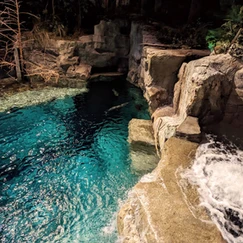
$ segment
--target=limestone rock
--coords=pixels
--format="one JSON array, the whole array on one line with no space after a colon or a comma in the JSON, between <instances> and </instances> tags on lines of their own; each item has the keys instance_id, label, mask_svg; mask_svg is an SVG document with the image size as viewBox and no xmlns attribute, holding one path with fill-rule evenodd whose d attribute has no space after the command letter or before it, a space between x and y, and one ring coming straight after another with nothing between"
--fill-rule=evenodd
<instances>
[{"instance_id":1,"label":"limestone rock","mask_svg":"<svg viewBox=\"0 0 243 243\"><path fill-rule=\"evenodd\" d=\"M169 243L173 242L184 243L192 242L203 243L221 243L225 242L217 228L209 218L204 208L200 206L199 196L195 188L188 183L182 186L180 172L189 167L199 144L189 142L178 138L170 138L165 145L163 156L159 163L158 167L150 174L144 176L136 186L132 190L127 201L120 211L117 218L118 231L121 236L122 242L127 243L143 242L146 243Z\"/></svg>"},{"instance_id":2,"label":"limestone rock","mask_svg":"<svg viewBox=\"0 0 243 243\"><path fill-rule=\"evenodd\" d=\"M223 118L225 107L232 88L234 75L242 66L240 62L233 58L228 54L222 54L205 57L191 62L181 68L183 69L180 73L180 78L175 87L175 94L173 102L173 106L177 114L185 119L188 116L198 117L201 125L209 124Z\"/></svg>"},{"instance_id":3,"label":"limestone rock","mask_svg":"<svg viewBox=\"0 0 243 243\"><path fill-rule=\"evenodd\" d=\"M154 113L153 113L151 117L153 122L154 123L158 118L166 116L170 116L171 117L175 115L175 112L173 107L171 106L162 106L164 107L160 107L156 109Z\"/></svg>"},{"instance_id":4,"label":"limestone rock","mask_svg":"<svg viewBox=\"0 0 243 243\"><path fill-rule=\"evenodd\" d=\"M243 68L239 70L235 73L234 80L235 88L239 89L243 89Z\"/></svg>"},{"instance_id":5,"label":"limestone rock","mask_svg":"<svg viewBox=\"0 0 243 243\"><path fill-rule=\"evenodd\" d=\"M153 133L152 122L148 120L136 119L132 119L129 123L129 136L128 141L130 144L130 154L132 162L131 167L134 172L136 172L141 173L150 171L156 167L158 163L159 159L156 153L154 138Z\"/></svg>"},{"instance_id":6,"label":"limestone rock","mask_svg":"<svg viewBox=\"0 0 243 243\"><path fill-rule=\"evenodd\" d=\"M167 116L159 117L153 124L154 131L156 135L155 138L157 150L160 150L160 156L162 155L162 151L164 147L165 142L170 138L174 136L175 136L177 128L180 127L178 126L184 122L183 118L175 115L176 116Z\"/></svg>"},{"instance_id":7,"label":"limestone rock","mask_svg":"<svg viewBox=\"0 0 243 243\"><path fill-rule=\"evenodd\" d=\"M35 49L38 49L38 55L32 47L34 42L27 42L30 44L25 44L24 49L24 53L26 60L31 61L33 65L45 65L45 68L54 69L61 78L67 73L68 78L76 76L72 72L79 72L77 67L73 70L72 66L79 66L79 63L89 65L95 68L100 68L115 69L121 72L127 71L127 61L129 52L130 44L129 36L124 29L129 29L129 21L124 20L102 21L94 27L94 34L92 35L81 36L78 40L57 40L48 38L44 46L36 40L35 43ZM77 75L79 79L81 75Z\"/></svg>"},{"instance_id":8,"label":"limestone rock","mask_svg":"<svg viewBox=\"0 0 243 243\"><path fill-rule=\"evenodd\" d=\"M58 64L57 66L56 60L57 56L55 54L51 53L44 53L38 50L33 50L29 56L26 56L27 61L28 60L27 64L28 68L30 66L32 66L32 68L37 67L43 67L43 69L48 68L53 70L53 69L57 70L58 68Z\"/></svg>"},{"instance_id":9,"label":"limestone rock","mask_svg":"<svg viewBox=\"0 0 243 243\"><path fill-rule=\"evenodd\" d=\"M237 127L243 127L243 68L238 71L235 74L234 80L234 84L229 98L226 105L224 117L224 121Z\"/></svg>"},{"instance_id":10,"label":"limestone rock","mask_svg":"<svg viewBox=\"0 0 243 243\"><path fill-rule=\"evenodd\" d=\"M67 71L66 76L70 78L79 78L85 80L87 80L89 78L91 70L92 67L90 65L84 64L80 64L77 66L78 65L70 66Z\"/></svg>"},{"instance_id":11,"label":"limestone rock","mask_svg":"<svg viewBox=\"0 0 243 243\"><path fill-rule=\"evenodd\" d=\"M130 144L134 144L138 143L141 144L154 146L154 139L153 135L152 122L149 120L136 119L132 119L129 123L129 136L128 141Z\"/></svg>"},{"instance_id":12,"label":"limestone rock","mask_svg":"<svg viewBox=\"0 0 243 243\"><path fill-rule=\"evenodd\" d=\"M200 140L200 133L190 134L190 131L179 132L188 122L188 115L199 119L199 124L203 126L214 123L223 119L226 121L239 125L240 122L243 126L242 118L243 120L243 89L239 88L233 88L234 86L241 87L242 83L241 79L242 73L241 69L243 64L228 54L220 54L222 55L208 56L182 65L178 75L179 79L174 88L174 97L172 106L166 106L156 110L152 116L156 142L156 147L161 149L162 151L165 141L176 134L176 130L178 136L182 136L190 140L195 141ZM178 128L184 121L183 127Z\"/></svg>"},{"instance_id":13,"label":"limestone rock","mask_svg":"<svg viewBox=\"0 0 243 243\"><path fill-rule=\"evenodd\" d=\"M78 49L79 48L84 50L87 49L94 49L94 36L92 35L86 35L79 37L79 40L77 42Z\"/></svg>"},{"instance_id":14,"label":"limestone rock","mask_svg":"<svg viewBox=\"0 0 243 243\"><path fill-rule=\"evenodd\" d=\"M101 20L99 24L94 26L94 36L93 34L94 46L95 50L102 53L105 52L111 52L115 53L119 56L127 56L129 51L129 37L121 32L121 29L127 27L127 22L125 21L107 21Z\"/></svg>"},{"instance_id":15,"label":"limestone rock","mask_svg":"<svg viewBox=\"0 0 243 243\"><path fill-rule=\"evenodd\" d=\"M80 48L78 49L80 62L83 63L90 65L93 67L103 68L106 67L113 67L118 65L118 58L114 52L98 52L97 50L93 49L88 49L82 50L84 49Z\"/></svg>"},{"instance_id":16,"label":"limestone rock","mask_svg":"<svg viewBox=\"0 0 243 243\"><path fill-rule=\"evenodd\" d=\"M78 62L79 58L78 56L69 57L64 55L60 55L57 59L57 66L61 68L65 72L67 71L69 67L73 65L77 65L79 61Z\"/></svg>"},{"instance_id":17,"label":"limestone rock","mask_svg":"<svg viewBox=\"0 0 243 243\"><path fill-rule=\"evenodd\" d=\"M149 47L144 47L144 56L146 56L145 63L146 61L145 73L145 79L144 81L146 86L157 85L165 89L170 93L173 91L174 84L177 80L177 74L181 65L185 59L187 54L188 50L178 49L180 50L162 50L157 48ZM151 77L150 80L146 78L147 75Z\"/></svg>"},{"instance_id":18,"label":"limestone rock","mask_svg":"<svg viewBox=\"0 0 243 243\"><path fill-rule=\"evenodd\" d=\"M59 55L62 55L66 57L66 58L70 58L70 57L74 56L75 50L77 45L76 41L68 40L57 40L51 39L50 42L51 40L50 46L49 44L48 49L53 47L58 51Z\"/></svg>"},{"instance_id":19,"label":"limestone rock","mask_svg":"<svg viewBox=\"0 0 243 243\"><path fill-rule=\"evenodd\" d=\"M168 91L164 88L160 88L162 87L155 85L157 86L146 87L146 89L145 98L149 101L149 105L152 111L153 111L157 108L160 107L165 104L165 101L168 100Z\"/></svg>"},{"instance_id":20,"label":"limestone rock","mask_svg":"<svg viewBox=\"0 0 243 243\"><path fill-rule=\"evenodd\" d=\"M143 88L144 83L144 79L140 76L141 74L141 70L143 69L141 61L142 57L143 47L142 43L159 43L159 42L156 37L157 36L153 33L153 29L150 25L149 27L139 22L132 22L131 26L130 39L130 44L129 65L129 71L127 79L132 83L142 88Z\"/></svg>"},{"instance_id":21,"label":"limestone rock","mask_svg":"<svg viewBox=\"0 0 243 243\"><path fill-rule=\"evenodd\" d=\"M201 140L201 131L200 127L198 123L198 118L194 117L188 116L181 125L177 128L176 133L176 137L185 138L189 141L196 142L200 142Z\"/></svg>"},{"instance_id":22,"label":"limestone rock","mask_svg":"<svg viewBox=\"0 0 243 243\"><path fill-rule=\"evenodd\" d=\"M174 85L177 80L177 74L183 62L189 58L196 58L208 55L207 51L179 49L166 50L156 47L145 46L141 49L133 47L131 51L129 62L130 70L128 76L128 80L134 83L145 91L145 97L149 103L149 106L152 113L155 109L161 106L171 103L173 94ZM140 29L141 35L142 35L140 39L135 39L136 42L142 41L146 40L146 36ZM137 58L141 57L141 63L137 64L138 63ZM148 41L148 45L154 45L149 43L153 40ZM139 28L137 27L136 32Z\"/></svg>"}]
</instances>

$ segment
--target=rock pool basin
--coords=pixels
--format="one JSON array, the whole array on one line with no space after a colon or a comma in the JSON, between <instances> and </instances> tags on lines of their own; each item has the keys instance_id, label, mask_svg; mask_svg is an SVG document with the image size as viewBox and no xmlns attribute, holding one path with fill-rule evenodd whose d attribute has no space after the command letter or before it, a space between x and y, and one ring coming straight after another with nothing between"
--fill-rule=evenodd
<instances>
[{"instance_id":1,"label":"rock pool basin","mask_svg":"<svg viewBox=\"0 0 243 243\"><path fill-rule=\"evenodd\" d=\"M53 99L48 99L48 102L38 104L28 103L26 107L18 108L12 106L6 112L0 112L0 242L84 242L101 243L116 242L117 238L115 223L116 214L119 204L126 196L127 191L139 180L138 176L131 173L130 167L129 150L127 141L128 131L128 122L133 118L149 119L146 103L143 98L140 90L123 82L92 83L88 91L75 93Z\"/></svg>"}]
</instances>

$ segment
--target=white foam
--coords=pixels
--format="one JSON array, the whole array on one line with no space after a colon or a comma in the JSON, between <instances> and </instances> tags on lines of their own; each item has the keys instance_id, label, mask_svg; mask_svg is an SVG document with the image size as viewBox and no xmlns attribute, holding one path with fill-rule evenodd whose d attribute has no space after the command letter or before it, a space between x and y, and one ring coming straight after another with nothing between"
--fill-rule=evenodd
<instances>
[{"instance_id":1,"label":"white foam","mask_svg":"<svg viewBox=\"0 0 243 243\"><path fill-rule=\"evenodd\" d=\"M217 142L211 136L209 142L200 146L197 151L194 163L191 169L183 173L182 177L187 178L190 182L199 186L199 192L201 196L201 205L205 206L209 211L213 220L221 231L223 236L228 242L241 243L243 242L243 192L242 188L243 182L243 152L232 144L228 143L225 144Z\"/></svg>"}]
</instances>

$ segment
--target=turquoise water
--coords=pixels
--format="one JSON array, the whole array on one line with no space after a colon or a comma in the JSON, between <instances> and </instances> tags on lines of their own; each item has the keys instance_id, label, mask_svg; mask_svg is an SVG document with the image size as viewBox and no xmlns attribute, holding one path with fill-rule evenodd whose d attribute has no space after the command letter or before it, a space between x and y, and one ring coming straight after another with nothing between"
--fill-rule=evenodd
<instances>
[{"instance_id":1,"label":"turquoise water","mask_svg":"<svg viewBox=\"0 0 243 243\"><path fill-rule=\"evenodd\" d=\"M76 242L103 243L116 242L117 237L115 227L115 214L121 201L126 197L126 192L137 182L138 177L130 173L130 164L127 140L128 132L127 126L130 119L135 118L149 119L146 103L139 90L132 86L118 82L114 83L101 83L92 84L89 88L89 92L80 95L20 109L14 109L5 113L0 113L0 241L17 243L28 242Z\"/></svg>"}]
</instances>

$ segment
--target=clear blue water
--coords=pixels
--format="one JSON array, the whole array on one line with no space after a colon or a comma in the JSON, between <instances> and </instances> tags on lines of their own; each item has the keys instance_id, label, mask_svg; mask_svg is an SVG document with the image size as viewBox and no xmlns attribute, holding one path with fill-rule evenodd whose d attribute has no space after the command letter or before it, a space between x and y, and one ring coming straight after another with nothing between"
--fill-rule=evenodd
<instances>
[{"instance_id":1,"label":"clear blue water","mask_svg":"<svg viewBox=\"0 0 243 243\"><path fill-rule=\"evenodd\" d=\"M116 242L117 236L114 228L115 214L120 200L124 199L128 190L137 182L138 177L130 173L130 164L127 140L128 132L127 126L130 119L135 118L149 119L146 103L143 99L139 90L132 86L118 82L112 83L96 83L91 85L89 92L75 97L70 97L35 106L18 109L12 109L10 113L0 113L0 242L11 242L15 243L32 242L76 242L103 243ZM122 107L113 107L122 104Z\"/></svg>"}]
</instances>

